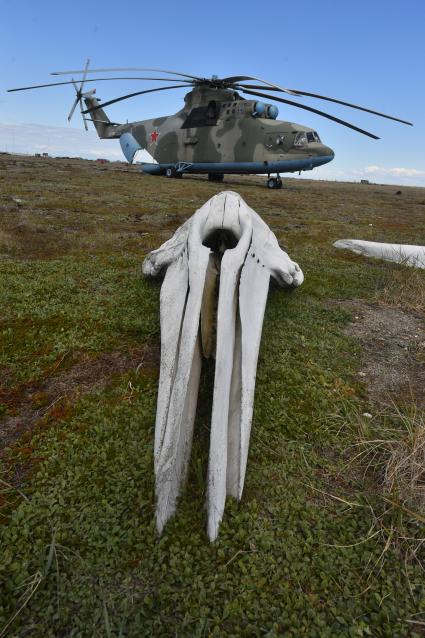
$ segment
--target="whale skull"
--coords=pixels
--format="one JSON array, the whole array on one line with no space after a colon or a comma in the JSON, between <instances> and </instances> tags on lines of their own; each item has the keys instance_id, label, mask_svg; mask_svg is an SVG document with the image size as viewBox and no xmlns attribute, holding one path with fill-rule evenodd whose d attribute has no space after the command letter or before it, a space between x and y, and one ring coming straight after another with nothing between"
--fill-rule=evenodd
<instances>
[{"instance_id":1,"label":"whale skull","mask_svg":"<svg viewBox=\"0 0 425 638\"><path fill-rule=\"evenodd\" d=\"M251 209L237 193L227 191L212 197L158 249L150 253L143 263L143 274L153 276L161 275L166 271L160 294L161 358L155 433L154 462L156 486L156 520L159 534L176 509L176 502L187 474L191 449L202 357L215 356L215 370L208 473L207 508L208 515L207 532L211 541L215 540L224 511L226 494L240 500L244 484L252 419L257 362L270 276L281 286L299 286L303 280L303 272L279 246L276 237L255 211Z\"/></svg>"}]
</instances>

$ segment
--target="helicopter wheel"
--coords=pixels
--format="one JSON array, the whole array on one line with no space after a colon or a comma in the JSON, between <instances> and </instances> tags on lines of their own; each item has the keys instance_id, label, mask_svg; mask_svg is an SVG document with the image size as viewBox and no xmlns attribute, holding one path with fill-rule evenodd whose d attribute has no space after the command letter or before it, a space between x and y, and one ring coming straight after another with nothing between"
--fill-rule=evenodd
<instances>
[{"instance_id":1,"label":"helicopter wheel","mask_svg":"<svg viewBox=\"0 0 425 638\"><path fill-rule=\"evenodd\" d=\"M224 176L222 173L208 173L208 180L212 182L219 182L219 183L223 182Z\"/></svg>"},{"instance_id":2,"label":"helicopter wheel","mask_svg":"<svg viewBox=\"0 0 425 638\"><path fill-rule=\"evenodd\" d=\"M270 189L281 189L282 187L282 181L279 176L278 178L270 177L272 178L268 178L267 183L267 187Z\"/></svg>"},{"instance_id":3,"label":"helicopter wheel","mask_svg":"<svg viewBox=\"0 0 425 638\"><path fill-rule=\"evenodd\" d=\"M168 178L173 178L177 176L177 175L176 171L174 167L167 167L165 171L165 176Z\"/></svg>"}]
</instances>

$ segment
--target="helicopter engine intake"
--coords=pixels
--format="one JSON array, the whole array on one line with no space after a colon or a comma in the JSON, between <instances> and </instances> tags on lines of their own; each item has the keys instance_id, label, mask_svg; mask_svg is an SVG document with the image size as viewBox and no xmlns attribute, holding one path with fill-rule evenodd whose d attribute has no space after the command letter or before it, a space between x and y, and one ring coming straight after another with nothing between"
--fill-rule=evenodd
<instances>
[{"instance_id":1,"label":"helicopter engine intake","mask_svg":"<svg viewBox=\"0 0 425 638\"><path fill-rule=\"evenodd\" d=\"M279 113L278 109L275 105L263 103L258 101L253 104L252 111L252 116L256 118L263 117L270 119L277 119L278 113Z\"/></svg>"},{"instance_id":2,"label":"helicopter engine intake","mask_svg":"<svg viewBox=\"0 0 425 638\"><path fill-rule=\"evenodd\" d=\"M258 117L262 116L265 112L266 108L266 105L262 102L255 102L253 106L252 112L252 116L254 117Z\"/></svg>"}]
</instances>

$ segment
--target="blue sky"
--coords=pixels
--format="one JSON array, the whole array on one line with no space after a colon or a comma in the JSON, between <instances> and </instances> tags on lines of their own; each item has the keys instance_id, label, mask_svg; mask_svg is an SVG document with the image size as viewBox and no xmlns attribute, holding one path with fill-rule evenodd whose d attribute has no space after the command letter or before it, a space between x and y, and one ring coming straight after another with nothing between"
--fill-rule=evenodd
<instances>
[{"instance_id":1,"label":"blue sky","mask_svg":"<svg viewBox=\"0 0 425 638\"><path fill-rule=\"evenodd\" d=\"M334 149L336 156L332 163L303 175L327 179L357 179L368 176L372 181L425 185L425 88L423 68L425 63L425 3L421 0L375 0L350 2L343 0L304 0L300 2L173 2L120 2L105 0L96 3L58 0L0 0L0 50L2 65L0 80L0 149L36 151L42 148L53 153L120 157L119 142L99 142L93 133L87 136L77 113L69 126L66 118L73 100L73 90L70 86L10 94L4 93L7 88L51 81L49 71L81 67L89 56L94 67L121 66L142 66L172 69L204 76L216 75L252 74L285 86L336 97L415 122L413 128L319 100L305 99L305 103L333 114L379 135L383 139L374 141L320 117L285 105L279 105L279 118L306 124L316 129L324 142ZM113 121L139 120L175 112L182 105L183 89L134 98L111 107L108 112ZM108 82L97 86L98 95L104 100L142 88L135 82Z\"/></svg>"}]
</instances>

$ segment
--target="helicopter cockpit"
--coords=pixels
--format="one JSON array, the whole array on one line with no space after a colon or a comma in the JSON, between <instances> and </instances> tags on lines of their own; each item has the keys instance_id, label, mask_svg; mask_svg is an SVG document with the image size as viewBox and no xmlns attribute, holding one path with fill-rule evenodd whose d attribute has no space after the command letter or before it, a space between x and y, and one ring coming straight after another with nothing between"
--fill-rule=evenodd
<instances>
[{"instance_id":1,"label":"helicopter cockpit","mask_svg":"<svg viewBox=\"0 0 425 638\"><path fill-rule=\"evenodd\" d=\"M294 147L302 147L307 145L307 144L315 142L321 144L321 139L316 131L301 131L296 134L294 141Z\"/></svg>"}]
</instances>

